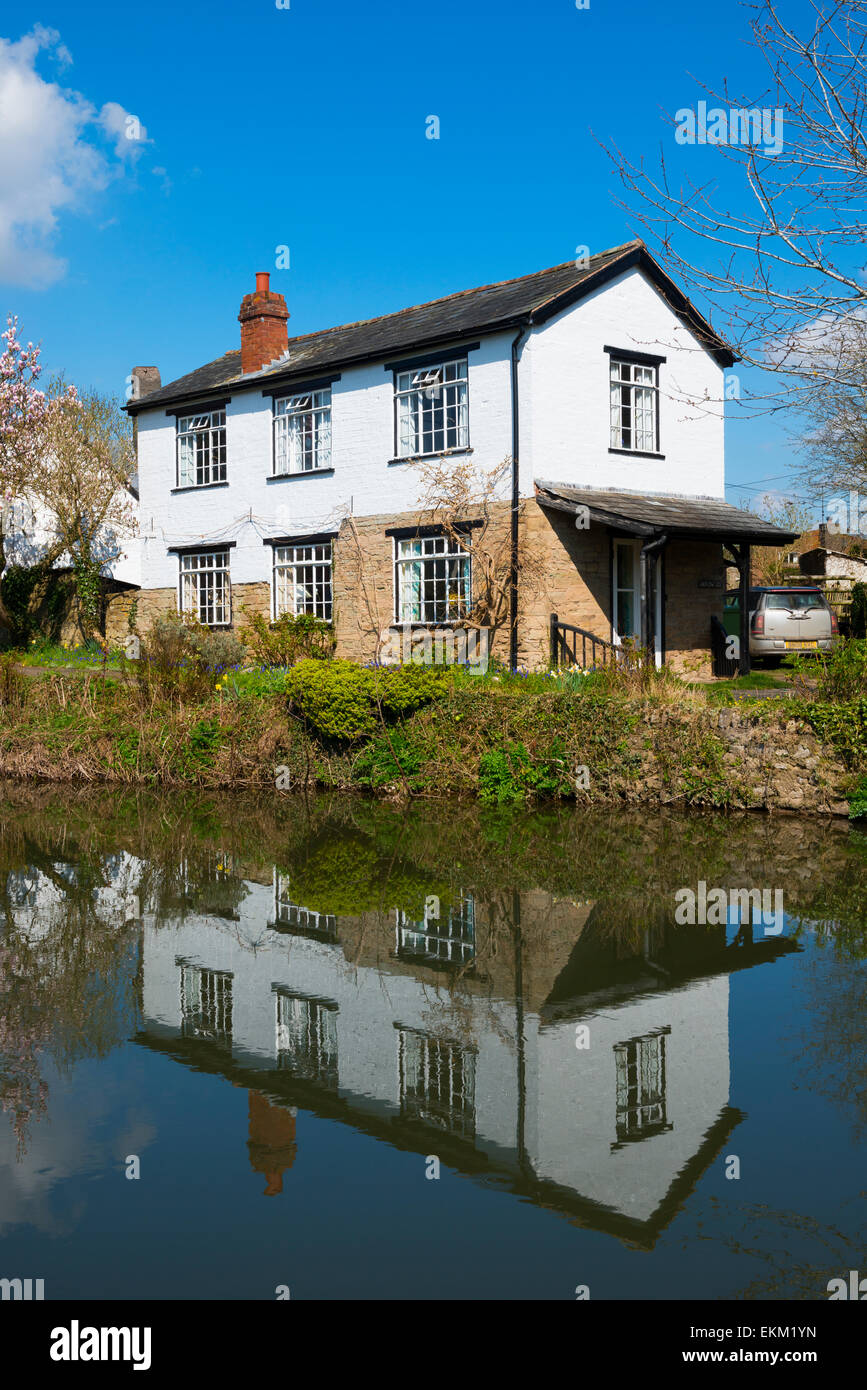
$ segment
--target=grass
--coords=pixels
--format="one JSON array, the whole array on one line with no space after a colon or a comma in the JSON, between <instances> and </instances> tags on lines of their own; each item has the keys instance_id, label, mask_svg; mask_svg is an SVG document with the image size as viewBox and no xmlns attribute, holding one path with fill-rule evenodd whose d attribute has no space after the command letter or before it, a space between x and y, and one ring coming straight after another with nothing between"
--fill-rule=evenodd
<instances>
[{"instance_id":1,"label":"grass","mask_svg":"<svg viewBox=\"0 0 867 1390\"><path fill-rule=\"evenodd\" d=\"M77 667L97 669L102 667L104 659L103 654L95 642L83 643L63 643L48 641L44 639L33 639L27 648L13 654L19 664L30 667ZM124 663L124 653L119 649L109 650L107 664L116 668Z\"/></svg>"},{"instance_id":2,"label":"grass","mask_svg":"<svg viewBox=\"0 0 867 1390\"><path fill-rule=\"evenodd\" d=\"M455 667L444 687L425 706L380 716L363 735L314 733L317 725L288 702L285 668L232 668L190 687L162 688L157 676L118 656L117 663L131 679L105 681L86 647L75 665L61 646L63 670L47 662L37 677L28 680L16 669L17 653L0 659L0 759L7 775L26 779L180 786L274 787L277 767L287 767L291 786L362 788L386 797L470 795L494 805L547 799L595 802L658 800L698 806L736 807L764 805L719 730L719 710L738 690L779 685L765 672L712 686L689 685L666 669L617 667L597 671L509 672L493 668L482 674ZM792 690L792 699L747 701L746 721L766 726L769 737L793 718L826 743L821 773L836 800L845 799L845 775L855 782L867 769L862 715ZM579 776L582 766L589 770L589 785Z\"/></svg>"}]
</instances>

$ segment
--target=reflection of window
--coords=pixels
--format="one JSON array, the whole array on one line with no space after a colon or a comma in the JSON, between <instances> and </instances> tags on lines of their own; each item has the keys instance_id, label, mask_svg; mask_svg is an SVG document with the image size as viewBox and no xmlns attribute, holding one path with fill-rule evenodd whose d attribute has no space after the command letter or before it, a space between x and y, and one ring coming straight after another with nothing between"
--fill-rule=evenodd
<instances>
[{"instance_id":1,"label":"reflection of window","mask_svg":"<svg viewBox=\"0 0 867 1390\"><path fill-rule=\"evenodd\" d=\"M424 919L420 922L410 920L404 912L397 910L396 947L398 955L414 958L422 957L432 962L463 964L475 958L474 901L472 895L462 895L446 914L435 902L430 907L426 903Z\"/></svg>"},{"instance_id":2,"label":"reflection of window","mask_svg":"<svg viewBox=\"0 0 867 1390\"><path fill-rule=\"evenodd\" d=\"M292 898L288 876L275 870L275 926L284 926L303 935L309 935L320 939L337 940L337 919L335 915L318 912L298 904Z\"/></svg>"},{"instance_id":3,"label":"reflection of window","mask_svg":"<svg viewBox=\"0 0 867 1390\"><path fill-rule=\"evenodd\" d=\"M332 1002L299 996L281 990L276 992L276 1038L278 1067L290 1072L301 1079L336 1088L338 1083L337 1005Z\"/></svg>"},{"instance_id":4,"label":"reflection of window","mask_svg":"<svg viewBox=\"0 0 867 1390\"><path fill-rule=\"evenodd\" d=\"M180 960L180 996L181 1032L183 1037L205 1039L230 1048L232 1037L232 992L233 978L231 973L201 968Z\"/></svg>"},{"instance_id":5,"label":"reflection of window","mask_svg":"<svg viewBox=\"0 0 867 1390\"><path fill-rule=\"evenodd\" d=\"M666 1094L665 1049L666 1035L670 1030L666 1029L614 1045L616 1073L616 1120L617 1138L620 1143L641 1139L671 1127L666 1123Z\"/></svg>"},{"instance_id":6,"label":"reflection of window","mask_svg":"<svg viewBox=\"0 0 867 1390\"><path fill-rule=\"evenodd\" d=\"M475 1051L408 1028L398 1028L398 1055L401 1115L406 1118L418 1121L455 1135L472 1138L475 1130Z\"/></svg>"}]
</instances>

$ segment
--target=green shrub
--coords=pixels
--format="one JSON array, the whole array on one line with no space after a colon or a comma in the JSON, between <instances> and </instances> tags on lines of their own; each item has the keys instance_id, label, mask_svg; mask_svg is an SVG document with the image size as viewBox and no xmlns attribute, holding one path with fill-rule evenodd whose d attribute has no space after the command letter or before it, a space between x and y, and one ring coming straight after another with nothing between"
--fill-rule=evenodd
<instances>
[{"instance_id":1,"label":"green shrub","mask_svg":"<svg viewBox=\"0 0 867 1390\"><path fill-rule=\"evenodd\" d=\"M392 668L367 668L342 659L326 662L309 658L299 662L286 673L285 688L293 711L304 717L317 733L328 740L351 742L371 735L386 719L403 717L443 694L447 686L447 676L439 670L411 665Z\"/></svg>"},{"instance_id":2,"label":"green shrub","mask_svg":"<svg viewBox=\"0 0 867 1390\"><path fill-rule=\"evenodd\" d=\"M290 666L303 659L326 659L333 654L335 640L332 624L308 614L292 615L286 614L269 624L261 614L249 614L240 634L249 650L251 662L263 667Z\"/></svg>"},{"instance_id":3,"label":"green shrub","mask_svg":"<svg viewBox=\"0 0 867 1390\"><path fill-rule=\"evenodd\" d=\"M213 685L215 676L240 664L244 656L244 646L235 634L212 629L174 613L157 616L142 641L140 659L132 664L142 686L170 697L204 698Z\"/></svg>"},{"instance_id":4,"label":"green shrub","mask_svg":"<svg viewBox=\"0 0 867 1390\"><path fill-rule=\"evenodd\" d=\"M867 776L861 778L851 795L849 801L849 817L854 820L867 817Z\"/></svg>"},{"instance_id":5,"label":"green shrub","mask_svg":"<svg viewBox=\"0 0 867 1390\"><path fill-rule=\"evenodd\" d=\"M373 675L370 670L343 659L327 663L305 658L286 673L285 686L293 711L302 715L318 734L326 738L341 741L351 741L370 735L376 727Z\"/></svg>"},{"instance_id":6,"label":"green shrub","mask_svg":"<svg viewBox=\"0 0 867 1390\"><path fill-rule=\"evenodd\" d=\"M836 747L847 767L856 771L867 767L867 696L847 701L808 703L803 706L803 713L821 739Z\"/></svg>"},{"instance_id":7,"label":"green shrub","mask_svg":"<svg viewBox=\"0 0 867 1390\"><path fill-rule=\"evenodd\" d=\"M399 727L387 736L383 733L366 744L354 764L354 776L359 785L375 789L380 789L398 783L407 783L411 791L419 789L419 775L422 765L421 752L410 741Z\"/></svg>"},{"instance_id":8,"label":"green shrub","mask_svg":"<svg viewBox=\"0 0 867 1390\"><path fill-rule=\"evenodd\" d=\"M442 697L449 685L449 678L446 672L440 668L415 664L408 664L395 667L380 667L373 670L375 695L385 713L395 716L405 716L433 700Z\"/></svg>"},{"instance_id":9,"label":"green shrub","mask_svg":"<svg viewBox=\"0 0 867 1390\"><path fill-rule=\"evenodd\" d=\"M819 700L846 701L867 695L867 641L853 637L836 643L831 652L817 663L809 672L816 680L815 698Z\"/></svg>"},{"instance_id":10,"label":"green shrub","mask_svg":"<svg viewBox=\"0 0 867 1390\"><path fill-rule=\"evenodd\" d=\"M479 795L484 802L500 804L524 800L533 796L555 796L568 795L572 788L567 772L564 746L560 740L554 740L545 758L536 761L521 742L507 744L487 751L482 755L479 765Z\"/></svg>"},{"instance_id":11,"label":"green shrub","mask_svg":"<svg viewBox=\"0 0 867 1390\"><path fill-rule=\"evenodd\" d=\"M867 585L859 581L853 587L851 596L850 619L850 633L853 638L860 639L867 637Z\"/></svg>"}]
</instances>

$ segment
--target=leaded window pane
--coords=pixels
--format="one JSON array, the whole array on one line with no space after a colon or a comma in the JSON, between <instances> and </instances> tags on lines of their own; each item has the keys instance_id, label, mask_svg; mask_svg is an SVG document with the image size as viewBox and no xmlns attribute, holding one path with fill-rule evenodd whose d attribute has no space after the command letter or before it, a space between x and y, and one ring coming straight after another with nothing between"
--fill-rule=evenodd
<instances>
[{"instance_id":1,"label":"leaded window pane","mask_svg":"<svg viewBox=\"0 0 867 1390\"><path fill-rule=\"evenodd\" d=\"M281 475L326 469L331 467L331 389L327 388L300 394L275 401L274 412L274 475Z\"/></svg>"},{"instance_id":2,"label":"leaded window pane","mask_svg":"<svg viewBox=\"0 0 867 1390\"><path fill-rule=\"evenodd\" d=\"M436 454L450 449L469 448L467 359L461 359L397 374L396 385L398 408L398 457L408 457Z\"/></svg>"},{"instance_id":3,"label":"leaded window pane","mask_svg":"<svg viewBox=\"0 0 867 1390\"><path fill-rule=\"evenodd\" d=\"M225 410L216 410L212 412L177 418L177 459L178 487L204 486L226 481L226 419Z\"/></svg>"},{"instance_id":4,"label":"leaded window pane","mask_svg":"<svg viewBox=\"0 0 867 1390\"><path fill-rule=\"evenodd\" d=\"M466 616L471 607L471 576L470 555L457 540L443 535L397 541L396 563L397 593L397 621L435 624L456 621Z\"/></svg>"},{"instance_id":5,"label":"leaded window pane","mask_svg":"<svg viewBox=\"0 0 867 1390\"><path fill-rule=\"evenodd\" d=\"M332 570L333 564L332 543L329 541L321 544L311 545L280 546L274 547L274 586L275 616L309 614L328 622L332 622Z\"/></svg>"}]
</instances>

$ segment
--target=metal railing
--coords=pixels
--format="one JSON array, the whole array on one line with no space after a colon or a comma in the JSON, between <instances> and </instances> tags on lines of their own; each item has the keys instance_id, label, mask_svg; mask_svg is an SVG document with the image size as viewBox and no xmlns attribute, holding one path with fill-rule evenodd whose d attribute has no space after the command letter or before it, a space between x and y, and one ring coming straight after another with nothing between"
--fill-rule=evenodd
<instances>
[{"instance_id":1,"label":"metal railing","mask_svg":"<svg viewBox=\"0 0 867 1390\"><path fill-rule=\"evenodd\" d=\"M715 677L733 677L738 674L740 666L738 658L733 655L728 655L729 651L737 651L740 642L730 643L728 634L720 618L716 615L711 615L711 638L712 672Z\"/></svg>"},{"instance_id":2,"label":"metal railing","mask_svg":"<svg viewBox=\"0 0 867 1390\"><path fill-rule=\"evenodd\" d=\"M553 667L567 664L579 666L583 669L593 669L619 661L619 649L612 643L582 628L559 620L557 613L550 615L550 659Z\"/></svg>"}]
</instances>

